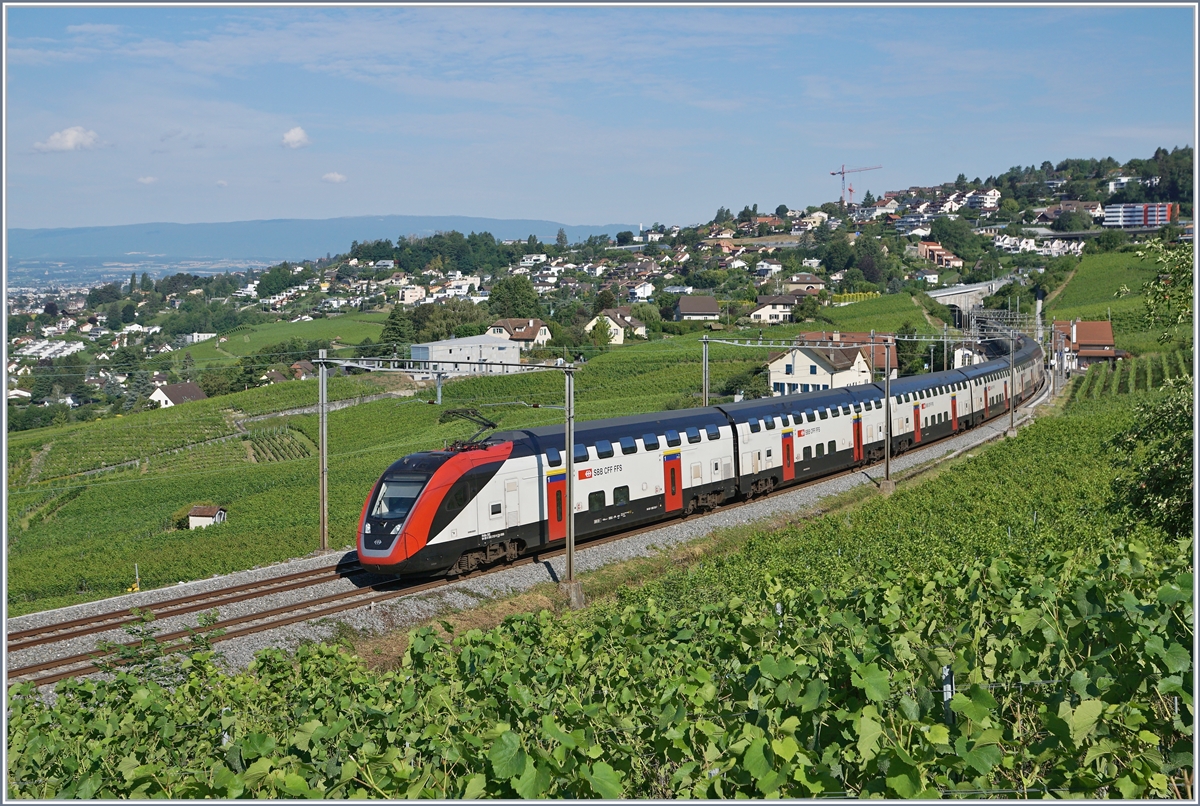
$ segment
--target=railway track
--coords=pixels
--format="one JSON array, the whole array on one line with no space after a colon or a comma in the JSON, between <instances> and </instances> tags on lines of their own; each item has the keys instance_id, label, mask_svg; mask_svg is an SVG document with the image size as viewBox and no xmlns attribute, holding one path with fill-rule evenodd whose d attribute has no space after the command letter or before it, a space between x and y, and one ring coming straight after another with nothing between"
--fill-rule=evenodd
<instances>
[{"instance_id":1,"label":"railway track","mask_svg":"<svg viewBox=\"0 0 1200 806\"><path fill-rule=\"evenodd\" d=\"M339 591L301 602L219 620L211 629L225 632L209 640L216 643L329 616L392 599L427 592L458 582L529 564L541 563L565 554L565 547L560 546L461 576L409 583L393 580L379 581L353 590ZM238 603L354 577L367 573L357 561L349 560L330 568L315 569L168 600L144 608L160 619L213 609L218 605ZM126 611L113 611L103 614L15 632L8 635L8 652L101 634L140 620ZM92 650L8 670L8 683L27 682L45 686L66 678L100 672L94 661L111 653ZM851 469L718 507L723 512L881 466L876 464ZM678 522L673 520L651 524L635 530L588 540L580 548L597 546L634 537ZM192 630L186 628L155 636L168 652L185 649ZM1023 405L1026 411L1039 403L1046 394L1044 388ZM911 455L944 443L940 440L905 451ZM1001 414L986 422L995 423L1007 415ZM704 517L708 512L687 517ZM123 645L137 646L137 640Z\"/></svg>"}]
</instances>

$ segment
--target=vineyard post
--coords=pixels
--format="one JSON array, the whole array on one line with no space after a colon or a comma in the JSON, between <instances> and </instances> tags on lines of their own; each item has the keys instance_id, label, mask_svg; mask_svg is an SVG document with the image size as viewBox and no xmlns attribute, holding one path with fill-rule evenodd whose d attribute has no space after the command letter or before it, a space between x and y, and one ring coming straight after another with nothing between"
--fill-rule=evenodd
<instances>
[{"instance_id":1,"label":"vineyard post","mask_svg":"<svg viewBox=\"0 0 1200 806\"><path fill-rule=\"evenodd\" d=\"M890 374L891 366L890 362L891 344L885 337L884 395L885 401L885 414L884 437L885 446L884 461L884 479L880 485L881 492L885 495L890 495L895 489L895 485L890 476L891 450L891 429L892 417L890 387Z\"/></svg>"},{"instance_id":2,"label":"vineyard post","mask_svg":"<svg viewBox=\"0 0 1200 806\"><path fill-rule=\"evenodd\" d=\"M436 401L437 405L442 405L442 387L444 374L439 371L436 375Z\"/></svg>"},{"instance_id":3,"label":"vineyard post","mask_svg":"<svg viewBox=\"0 0 1200 806\"><path fill-rule=\"evenodd\" d=\"M709 406L709 346L707 334L702 337L702 375L703 381L702 385L703 407Z\"/></svg>"},{"instance_id":4,"label":"vineyard post","mask_svg":"<svg viewBox=\"0 0 1200 806\"><path fill-rule=\"evenodd\" d=\"M319 353L319 437L320 468L319 472L320 494L320 548L322 552L328 551L328 491L327 484L328 478L327 455L327 366L325 362L326 350L322 348Z\"/></svg>"},{"instance_id":5,"label":"vineyard post","mask_svg":"<svg viewBox=\"0 0 1200 806\"><path fill-rule=\"evenodd\" d=\"M572 610L583 606L583 597L581 584L575 579L574 572L575 528L575 507L574 486L575 476L574 453L574 365L568 365L564 368L565 386L565 403L564 410L565 418L566 478L567 517L566 532L566 555L564 579L561 586L566 593Z\"/></svg>"}]
</instances>

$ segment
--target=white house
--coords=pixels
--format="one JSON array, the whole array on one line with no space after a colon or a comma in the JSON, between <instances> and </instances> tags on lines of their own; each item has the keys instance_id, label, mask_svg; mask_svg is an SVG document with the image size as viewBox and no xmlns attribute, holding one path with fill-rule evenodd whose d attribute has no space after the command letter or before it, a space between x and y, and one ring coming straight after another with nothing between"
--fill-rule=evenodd
<instances>
[{"instance_id":1,"label":"white house","mask_svg":"<svg viewBox=\"0 0 1200 806\"><path fill-rule=\"evenodd\" d=\"M546 345L552 338L551 333L547 325L540 319L510 319L497 320L489 329L488 334L495 337L512 341L518 344L523 351Z\"/></svg>"},{"instance_id":2,"label":"white house","mask_svg":"<svg viewBox=\"0 0 1200 806\"><path fill-rule=\"evenodd\" d=\"M758 296L757 301L757 306L749 315L750 320L757 324L778 324L792 322L792 310L796 304L796 297L788 295L778 296Z\"/></svg>"},{"instance_id":3,"label":"white house","mask_svg":"<svg viewBox=\"0 0 1200 806\"><path fill-rule=\"evenodd\" d=\"M417 302L425 298L427 293L425 287L417 285L411 286L404 286L399 289L398 302L404 304Z\"/></svg>"},{"instance_id":4,"label":"white house","mask_svg":"<svg viewBox=\"0 0 1200 806\"><path fill-rule=\"evenodd\" d=\"M531 267L539 263L547 262L548 258L548 254L528 254L521 257L520 266L525 267Z\"/></svg>"},{"instance_id":5,"label":"white house","mask_svg":"<svg viewBox=\"0 0 1200 806\"><path fill-rule=\"evenodd\" d=\"M191 344L202 342L216 337L217 333L206 333L194 332L192 333L183 335L184 343ZM128 326L126 330L130 329Z\"/></svg>"},{"instance_id":6,"label":"white house","mask_svg":"<svg viewBox=\"0 0 1200 806\"><path fill-rule=\"evenodd\" d=\"M593 330L602 319L606 321L610 335L610 343L615 345L624 344L626 330L635 336L646 338L646 325L639 320L631 316L630 308L626 307L605 309L584 326L584 330L589 333Z\"/></svg>"},{"instance_id":7,"label":"white house","mask_svg":"<svg viewBox=\"0 0 1200 806\"><path fill-rule=\"evenodd\" d=\"M224 507L210 506L193 506L189 512L189 529L194 530L198 528L206 528L211 525L222 523L226 521L227 513Z\"/></svg>"},{"instance_id":8,"label":"white house","mask_svg":"<svg viewBox=\"0 0 1200 806\"><path fill-rule=\"evenodd\" d=\"M167 408L191 401L207 399L206 393L194 382L186 382L177 384L171 384L159 387L149 396L149 400L159 403L161 408Z\"/></svg>"},{"instance_id":9,"label":"white house","mask_svg":"<svg viewBox=\"0 0 1200 806\"><path fill-rule=\"evenodd\" d=\"M410 349L413 361L428 362L427 371L460 374L509 374L521 371L515 366L493 366L497 364L520 364L520 346L515 342L489 335L471 337L455 338L421 344L413 344Z\"/></svg>"},{"instance_id":10,"label":"white house","mask_svg":"<svg viewBox=\"0 0 1200 806\"><path fill-rule=\"evenodd\" d=\"M872 371L861 346L829 347L798 346L771 359L768 366L772 391L776 396L872 383Z\"/></svg>"}]
</instances>

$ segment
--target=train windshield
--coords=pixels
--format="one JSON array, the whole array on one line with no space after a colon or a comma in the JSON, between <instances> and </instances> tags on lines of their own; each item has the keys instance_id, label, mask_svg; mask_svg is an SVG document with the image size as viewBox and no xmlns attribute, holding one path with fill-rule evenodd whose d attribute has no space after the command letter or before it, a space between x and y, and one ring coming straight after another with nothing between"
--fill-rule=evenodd
<instances>
[{"instance_id":1,"label":"train windshield","mask_svg":"<svg viewBox=\"0 0 1200 806\"><path fill-rule=\"evenodd\" d=\"M428 480L429 476L401 476L383 479L376 503L371 513L372 517L391 520L407 518L412 506Z\"/></svg>"}]
</instances>

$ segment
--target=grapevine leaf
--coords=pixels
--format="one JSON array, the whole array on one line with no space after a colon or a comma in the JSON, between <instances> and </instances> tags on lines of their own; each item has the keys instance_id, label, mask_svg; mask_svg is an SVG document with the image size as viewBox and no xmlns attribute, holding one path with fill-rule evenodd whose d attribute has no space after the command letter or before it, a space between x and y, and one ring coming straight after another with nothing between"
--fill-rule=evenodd
<instances>
[{"instance_id":1,"label":"grapevine leaf","mask_svg":"<svg viewBox=\"0 0 1200 806\"><path fill-rule=\"evenodd\" d=\"M487 786L486 777L483 773L478 773L470 777L468 781L461 797L467 800L481 798L484 794Z\"/></svg>"},{"instance_id":2,"label":"grapevine leaf","mask_svg":"<svg viewBox=\"0 0 1200 806\"><path fill-rule=\"evenodd\" d=\"M527 756L524 773L512 782L514 788L521 797L527 799L538 799L544 797L546 790L549 786L551 777L550 768L537 765L532 758Z\"/></svg>"},{"instance_id":3,"label":"grapevine leaf","mask_svg":"<svg viewBox=\"0 0 1200 806\"><path fill-rule=\"evenodd\" d=\"M494 777L501 780L507 780L523 772L525 767L526 755L522 749L519 737L510 730L505 732L498 737L489 750L488 757L492 765Z\"/></svg>"},{"instance_id":4,"label":"grapevine leaf","mask_svg":"<svg viewBox=\"0 0 1200 806\"><path fill-rule=\"evenodd\" d=\"M888 767L888 772L885 780L888 787L902 798L914 798L921 790L920 777L916 768L893 757Z\"/></svg>"},{"instance_id":5,"label":"grapevine leaf","mask_svg":"<svg viewBox=\"0 0 1200 806\"><path fill-rule=\"evenodd\" d=\"M1185 672L1191 665L1191 655L1189 651L1179 643L1171 643L1166 649L1162 656L1169 672L1174 673Z\"/></svg>"},{"instance_id":6,"label":"grapevine leaf","mask_svg":"<svg viewBox=\"0 0 1200 806\"><path fill-rule=\"evenodd\" d=\"M594 790L600 797L608 799L617 799L621 797L622 793L621 774L603 761L593 764L590 773L584 768L581 772Z\"/></svg>"},{"instance_id":7,"label":"grapevine leaf","mask_svg":"<svg viewBox=\"0 0 1200 806\"><path fill-rule=\"evenodd\" d=\"M890 693L889 677L887 672L874 663L864 665L857 671L852 673L852 681L854 685L864 690L868 699L874 702L882 702L886 700Z\"/></svg>"},{"instance_id":8,"label":"grapevine leaf","mask_svg":"<svg viewBox=\"0 0 1200 806\"><path fill-rule=\"evenodd\" d=\"M766 739L760 738L753 741L746 750L743 756L743 764L746 769L756 781L761 781L766 775L772 771L772 766L766 757L765 751L767 744Z\"/></svg>"},{"instance_id":9,"label":"grapevine leaf","mask_svg":"<svg viewBox=\"0 0 1200 806\"><path fill-rule=\"evenodd\" d=\"M874 706L868 705L863 708L860 716L856 723L858 736L857 747L864 760L868 761L877 756L882 728L878 719L878 713Z\"/></svg>"},{"instance_id":10,"label":"grapevine leaf","mask_svg":"<svg viewBox=\"0 0 1200 806\"><path fill-rule=\"evenodd\" d=\"M1072 713L1070 721L1071 739L1078 746L1082 740L1089 736L1096 726L1097 722L1105 707L1102 700L1086 700L1076 707Z\"/></svg>"},{"instance_id":11,"label":"grapevine leaf","mask_svg":"<svg viewBox=\"0 0 1200 806\"><path fill-rule=\"evenodd\" d=\"M999 747L995 745L985 745L975 747L964 756L964 760L981 774L985 774L1001 761L1003 754Z\"/></svg>"}]
</instances>

